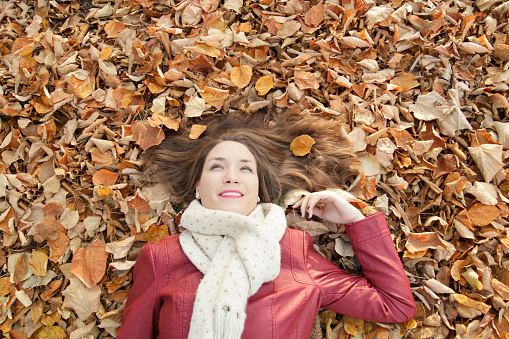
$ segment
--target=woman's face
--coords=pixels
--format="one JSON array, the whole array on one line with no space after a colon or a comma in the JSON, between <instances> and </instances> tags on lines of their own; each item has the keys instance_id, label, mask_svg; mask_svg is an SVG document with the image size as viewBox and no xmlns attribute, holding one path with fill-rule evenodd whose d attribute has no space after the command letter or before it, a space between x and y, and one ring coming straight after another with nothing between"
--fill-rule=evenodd
<instances>
[{"instance_id":1,"label":"woman's face","mask_svg":"<svg viewBox=\"0 0 509 339\"><path fill-rule=\"evenodd\" d=\"M211 209L235 212L240 214L247 215L256 207L258 199L258 189L259 185L257 171L257 165L254 156L246 146L236 141L223 141L215 146L209 153L206 158L201 176L199 180L196 184L196 191L201 195L201 202L204 207Z\"/></svg>"}]
</instances>

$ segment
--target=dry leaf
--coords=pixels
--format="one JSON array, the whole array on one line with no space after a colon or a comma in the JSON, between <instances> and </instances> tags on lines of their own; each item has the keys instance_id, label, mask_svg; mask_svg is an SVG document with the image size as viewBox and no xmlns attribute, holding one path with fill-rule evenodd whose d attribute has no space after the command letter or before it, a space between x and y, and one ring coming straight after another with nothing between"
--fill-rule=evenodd
<instances>
[{"instance_id":1,"label":"dry leaf","mask_svg":"<svg viewBox=\"0 0 509 339\"><path fill-rule=\"evenodd\" d=\"M315 144L315 140L311 137L308 135L300 135L294 139L290 145L290 149L295 156L304 156L310 153L313 145Z\"/></svg>"},{"instance_id":2,"label":"dry leaf","mask_svg":"<svg viewBox=\"0 0 509 339\"><path fill-rule=\"evenodd\" d=\"M163 141L165 136L163 130L159 126L153 127L146 121L136 121L131 124L131 127L133 138L140 147L145 150L152 146L159 145Z\"/></svg>"},{"instance_id":3,"label":"dry leaf","mask_svg":"<svg viewBox=\"0 0 509 339\"><path fill-rule=\"evenodd\" d=\"M246 65L241 65L232 68L230 76L231 81L239 88L243 88L245 87L250 83L252 75L252 69L250 66Z\"/></svg>"},{"instance_id":4,"label":"dry leaf","mask_svg":"<svg viewBox=\"0 0 509 339\"><path fill-rule=\"evenodd\" d=\"M70 280L70 284L62 293L64 300L64 306L65 306L74 310L81 321L86 321L92 313L98 312L101 305L100 303L101 289L99 286L92 286L90 289L82 283L79 279L71 278Z\"/></svg>"},{"instance_id":5,"label":"dry leaf","mask_svg":"<svg viewBox=\"0 0 509 339\"><path fill-rule=\"evenodd\" d=\"M272 77L273 76L263 76L257 80L255 87L258 93L258 95L262 96L269 92L273 87L274 83Z\"/></svg>"},{"instance_id":6,"label":"dry leaf","mask_svg":"<svg viewBox=\"0 0 509 339\"><path fill-rule=\"evenodd\" d=\"M294 73L295 79L295 83L298 87L300 90L309 89L317 89L319 88L319 84L316 77L314 73L303 71L297 71Z\"/></svg>"},{"instance_id":7,"label":"dry leaf","mask_svg":"<svg viewBox=\"0 0 509 339\"><path fill-rule=\"evenodd\" d=\"M490 182L500 169L502 169L504 165L502 158L503 146L495 144L483 144L476 147L467 147L470 153L477 166L481 172L486 182Z\"/></svg>"},{"instance_id":8,"label":"dry leaf","mask_svg":"<svg viewBox=\"0 0 509 339\"><path fill-rule=\"evenodd\" d=\"M207 129L207 126L205 125L192 125L191 128L189 138L192 139L198 139L201 134Z\"/></svg>"},{"instance_id":9,"label":"dry leaf","mask_svg":"<svg viewBox=\"0 0 509 339\"><path fill-rule=\"evenodd\" d=\"M114 19L104 26L104 31L108 34L108 38L115 38L119 36L117 35L125 29L125 25L121 22L120 22L115 19Z\"/></svg>"},{"instance_id":10,"label":"dry leaf","mask_svg":"<svg viewBox=\"0 0 509 339\"><path fill-rule=\"evenodd\" d=\"M114 185L118 176L118 174L117 174L105 169L102 169L97 172L96 172L92 178L93 184L97 186L99 185L110 186Z\"/></svg>"},{"instance_id":11,"label":"dry leaf","mask_svg":"<svg viewBox=\"0 0 509 339\"><path fill-rule=\"evenodd\" d=\"M75 274L88 288L92 288L100 282L105 273L106 265L108 257L106 250L106 244L97 238L85 248L79 248L77 252L74 255L72 262L72 267L71 272Z\"/></svg>"},{"instance_id":12,"label":"dry leaf","mask_svg":"<svg viewBox=\"0 0 509 339\"><path fill-rule=\"evenodd\" d=\"M415 76L411 73L402 73L401 75L391 80L390 83L395 85L401 88L403 92L407 92L413 88L419 86L419 82L415 81Z\"/></svg>"}]
</instances>

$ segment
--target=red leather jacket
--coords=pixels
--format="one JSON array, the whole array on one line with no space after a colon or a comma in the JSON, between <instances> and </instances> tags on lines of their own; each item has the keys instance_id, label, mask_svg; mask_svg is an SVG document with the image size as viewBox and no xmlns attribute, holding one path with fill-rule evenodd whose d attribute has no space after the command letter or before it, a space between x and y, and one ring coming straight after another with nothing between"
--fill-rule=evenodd
<instances>
[{"instance_id":1,"label":"red leather jacket","mask_svg":"<svg viewBox=\"0 0 509 339\"><path fill-rule=\"evenodd\" d=\"M365 277L351 276L314 251L312 239L306 232L288 229L280 242L281 246L281 271L276 279L263 285L248 301L246 321L242 339L297 338L309 339L314 318L321 307L346 315L373 321L397 323L408 321L415 315L416 308L407 278L395 249L383 214L379 213L346 226L355 254L362 265ZM140 253L134 269L134 282L122 315L122 323L116 339L130 339L153 338L166 339L187 338L197 288L203 275L182 252L177 233L156 243L147 244Z\"/></svg>"}]
</instances>

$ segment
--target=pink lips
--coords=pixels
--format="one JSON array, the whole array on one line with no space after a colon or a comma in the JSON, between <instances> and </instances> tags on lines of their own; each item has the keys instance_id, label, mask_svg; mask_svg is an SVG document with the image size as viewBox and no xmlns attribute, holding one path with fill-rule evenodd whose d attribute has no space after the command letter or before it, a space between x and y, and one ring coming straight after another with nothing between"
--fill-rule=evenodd
<instances>
[{"instance_id":1,"label":"pink lips","mask_svg":"<svg viewBox=\"0 0 509 339\"><path fill-rule=\"evenodd\" d=\"M236 190L225 190L220 193L219 196L225 198L241 198L243 195L240 191Z\"/></svg>"}]
</instances>

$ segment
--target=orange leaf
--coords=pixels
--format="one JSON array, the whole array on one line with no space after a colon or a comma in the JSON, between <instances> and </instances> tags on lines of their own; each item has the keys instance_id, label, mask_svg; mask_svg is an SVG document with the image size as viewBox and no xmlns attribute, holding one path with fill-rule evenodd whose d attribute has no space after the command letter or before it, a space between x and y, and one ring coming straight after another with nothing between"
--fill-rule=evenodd
<instances>
[{"instance_id":1,"label":"orange leaf","mask_svg":"<svg viewBox=\"0 0 509 339\"><path fill-rule=\"evenodd\" d=\"M242 88L246 87L250 82L252 75L252 69L250 66L246 65L240 65L242 66L237 66L232 68L230 78L231 80L237 87Z\"/></svg>"},{"instance_id":2,"label":"orange leaf","mask_svg":"<svg viewBox=\"0 0 509 339\"><path fill-rule=\"evenodd\" d=\"M94 92L95 77L89 77L84 80L79 79L73 74L70 78L68 84L68 90L76 96L82 99L87 97Z\"/></svg>"},{"instance_id":3,"label":"orange leaf","mask_svg":"<svg viewBox=\"0 0 509 339\"><path fill-rule=\"evenodd\" d=\"M205 125L200 125L194 124L196 125L192 125L189 137L191 139L198 139L201 134L207 129L207 126Z\"/></svg>"},{"instance_id":4,"label":"orange leaf","mask_svg":"<svg viewBox=\"0 0 509 339\"><path fill-rule=\"evenodd\" d=\"M70 240L65 234L61 232L56 232L59 234L58 235L57 239L53 240L48 240L47 243L51 250L51 255L49 259L50 261L54 262L54 263L59 261L61 257L62 256L63 256L70 242Z\"/></svg>"},{"instance_id":5,"label":"orange leaf","mask_svg":"<svg viewBox=\"0 0 509 339\"><path fill-rule=\"evenodd\" d=\"M358 181L356 185L350 190L350 193L359 199L365 200L369 200L376 196L377 192L376 191L376 187L377 183L375 178L370 178L368 179L364 173L361 173L361 177Z\"/></svg>"},{"instance_id":6,"label":"orange leaf","mask_svg":"<svg viewBox=\"0 0 509 339\"><path fill-rule=\"evenodd\" d=\"M118 37L118 34L125 29L125 25L123 23L114 19L104 26L104 31L108 34L107 38L114 38Z\"/></svg>"},{"instance_id":7,"label":"orange leaf","mask_svg":"<svg viewBox=\"0 0 509 339\"><path fill-rule=\"evenodd\" d=\"M100 282L105 273L106 265L108 257L108 253L106 251L106 244L99 239L95 239L89 246L80 248L75 252L72 262L72 267L71 272L75 274L88 288L91 288Z\"/></svg>"},{"instance_id":8,"label":"orange leaf","mask_svg":"<svg viewBox=\"0 0 509 339\"><path fill-rule=\"evenodd\" d=\"M201 96L205 101L205 103L209 104L219 110L223 107L225 101L228 97L229 95L229 91L227 90L222 90L205 86L202 93L201 92Z\"/></svg>"},{"instance_id":9,"label":"orange leaf","mask_svg":"<svg viewBox=\"0 0 509 339\"><path fill-rule=\"evenodd\" d=\"M106 169L102 169L98 171L97 171L92 178L93 184L97 186L98 185L110 186L115 184L115 182L118 176L118 174L112 172Z\"/></svg>"},{"instance_id":10,"label":"orange leaf","mask_svg":"<svg viewBox=\"0 0 509 339\"><path fill-rule=\"evenodd\" d=\"M14 218L14 211L12 207L10 207L4 211L0 216L0 229L2 230L9 235L13 235L14 227L14 220L10 220Z\"/></svg>"},{"instance_id":11,"label":"orange leaf","mask_svg":"<svg viewBox=\"0 0 509 339\"><path fill-rule=\"evenodd\" d=\"M158 145L164 140L165 136L163 131L161 127L153 127L145 121L136 121L131 124L131 128L134 139L139 146L144 150L145 150L152 146Z\"/></svg>"},{"instance_id":12,"label":"orange leaf","mask_svg":"<svg viewBox=\"0 0 509 339\"><path fill-rule=\"evenodd\" d=\"M400 87L405 93L415 87L419 86L419 82L415 81L415 76L411 73L402 73L401 75L391 80L390 83Z\"/></svg>"},{"instance_id":13,"label":"orange leaf","mask_svg":"<svg viewBox=\"0 0 509 339\"><path fill-rule=\"evenodd\" d=\"M168 129L172 129L176 131L179 129L179 121L176 119L172 119L169 117L164 116L158 113L154 113L147 121L148 122L150 126L155 127L162 125L166 126Z\"/></svg>"},{"instance_id":14,"label":"orange leaf","mask_svg":"<svg viewBox=\"0 0 509 339\"><path fill-rule=\"evenodd\" d=\"M468 211L468 215L474 226L484 226L489 224L497 218L498 218L500 214L500 210L496 206L490 205L485 205L479 202L472 205Z\"/></svg>"},{"instance_id":15,"label":"orange leaf","mask_svg":"<svg viewBox=\"0 0 509 339\"><path fill-rule=\"evenodd\" d=\"M300 135L293 140L290 145L290 149L295 156L304 156L310 153L312 147L315 143L314 139L308 135Z\"/></svg>"}]
</instances>

